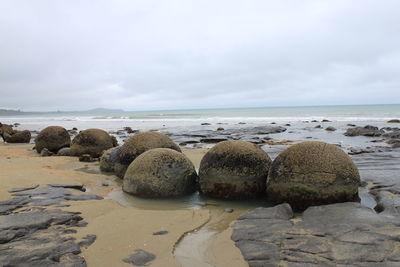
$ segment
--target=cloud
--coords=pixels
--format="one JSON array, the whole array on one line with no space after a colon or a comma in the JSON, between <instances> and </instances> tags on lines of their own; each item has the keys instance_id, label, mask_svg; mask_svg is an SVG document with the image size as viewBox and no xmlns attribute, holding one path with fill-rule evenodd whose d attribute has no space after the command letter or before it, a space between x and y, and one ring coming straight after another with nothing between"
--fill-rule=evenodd
<instances>
[{"instance_id":1,"label":"cloud","mask_svg":"<svg viewBox=\"0 0 400 267\"><path fill-rule=\"evenodd\" d=\"M127 1L27 1L0 1L0 78L1 106L26 110L85 109L97 107L120 108L132 110L264 106L335 104L392 103L400 98L400 20L398 13L400 2L393 0L379 2L370 0L360 1L259 1Z\"/></svg>"}]
</instances>

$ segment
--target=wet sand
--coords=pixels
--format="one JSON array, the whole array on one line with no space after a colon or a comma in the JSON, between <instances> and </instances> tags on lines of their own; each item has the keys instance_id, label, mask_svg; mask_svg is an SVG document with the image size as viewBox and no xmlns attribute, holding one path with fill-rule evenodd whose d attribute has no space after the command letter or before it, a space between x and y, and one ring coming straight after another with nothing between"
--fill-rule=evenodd
<instances>
[{"instance_id":1,"label":"wet sand","mask_svg":"<svg viewBox=\"0 0 400 267\"><path fill-rule=\"evenodd\" d=\"M79 201L69 202L70 206L61 209L69 211L79 211L88 225L78 229L77 233L71 235L79 239L88 234L93 234L97 236L97 240L80 254L87 260L88 266L131 266L121 261L122 259L133 253L135 249L142 249L156 255L156 259L151 262L150 266L179 266L172 252L177 241L186 233L201 226L210 219L210 212L206 208L194 210L148 210L122 206L108 196L111 191L120 187L113 176L83 170L98 169L98 163L81 163L74 157L41 157L31 150L32 145L14 145L0 143L0 200L5 200L11 198L9 189L36 185L45 185L50 183L71 184L82 184L89 189L91 194L96 194L104 197L104 200L90 201ZM210 260L218 266L247 266L240 253L230 238L230 228L224 231L213 241ZM185 150L184 152L194 163L198 169L202 155L206 152L205 148L197 150ZM167 235L153 235L153 233L162 230L168 231Z\"/></svg>"}]
</instances>

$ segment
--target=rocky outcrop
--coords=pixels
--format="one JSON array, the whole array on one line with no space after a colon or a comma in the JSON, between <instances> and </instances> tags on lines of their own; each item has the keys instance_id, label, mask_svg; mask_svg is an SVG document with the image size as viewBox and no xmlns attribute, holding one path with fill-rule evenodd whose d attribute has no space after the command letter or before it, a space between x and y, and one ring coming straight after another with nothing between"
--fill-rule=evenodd
<instances>
[{"instance_id":1,"label":"rocky outcrop","mask_svg":"<svg viewBox=\"0 0 400 267\"><path fill-rule=\"evenodd\" d=\"M225 141L217 144L205 154L201 162L199 170L199 178L200 191L204 194L219 198L232 199L255 198L265 191L265 185L267 176L271 161L267 153L255 145L249 142L241 141Z\"/></svg>"},{"instance_id":2,"label":"rocky outcrop","mask_svg":"<svg viewBox=\"0 0 400 267\"><path fill-rule=\"evenodd\" d=\"M269 200L275 203L281 203L286 202L292 205L293 208L303 210L309 206L357 200L358 187L360 183L360 176L357 168L348 155L343 151L334 145L321 142L303 142L292 146L281 152L273 162L269 171L267 182L267 195Z\"/></svg>"},{"instance_id":3,"label":"rocky outcrop","mask_svg":"<svg viewBox=\"0 0 400 267\"><path fill-rule=\"evenodd\" d=\"M380 129L377 127L368 125L363 127L359 127L351 128L347 129L344 135L349 136L362 136L375 137L383 135L385 132L381 129Z\"/></svg>"},{"instance_id":4,"label":"rocky outcrop","mask_svg":"<svg viewBox=\"0 0 400 267\"><path fill-rule=\"evenodd\" d=\"M104 172L114 172L115 170L115 164L118 163L119 157L118 158L119 149L122 147L115 147L109 149L104 152L100 159L100 170Z\"/></svg>"},{"instance_id":5,"label":"rocky outcrop","mask_svg":"<svg viewBox=\"0 0 400 267\"><path fill-rule=\"evenodd\" d=\"M396 266L400 264L398 235L399 229L399 217L385 216L379 215L372 209L362 206L358 203L348 202L308 208L300 217L295 217L289 204L283 204L270 208L257 208L242 216L234 223L232 238L251 267L266 266L381 266Z\"/></svg>"},{"instance_id":6,"label":"rocky outcrop","mask_svg":"<svg viewBox=\"0 0 400 267\"><path fill-rule=\"evenodd\" d=\"M124 177L123 186L123 190L128 193L144 197L164 197L179 196L194 192L196 188L197 174L191 161L183 154L174 150L166 148L156 148L145 152L138 156L129 166Z\"/></svg>"},{"instance_id":7,"label":"rocky outcrop","mask_svg":"<svg viewBox=\"0 0 400 267\"><path fill-rule=\"evenodd\" d=\"M17 131L15 130L11 133L13 134L10 134L6 132L4 134L5 141L8 143L29 143L31 139L31 134L29 130Z\"/></svg>"}]
</instances>

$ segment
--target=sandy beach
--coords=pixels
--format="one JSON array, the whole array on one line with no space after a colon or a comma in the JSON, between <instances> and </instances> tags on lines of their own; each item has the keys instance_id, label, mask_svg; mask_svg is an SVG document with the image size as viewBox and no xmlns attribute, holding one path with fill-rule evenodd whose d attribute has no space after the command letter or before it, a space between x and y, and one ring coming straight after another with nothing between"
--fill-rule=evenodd
<instances>
[{"instance_id":1,"label":"sandy beach","mask_svg":"<svg viewBox=\"0 0 400 267\"><path fill-rule=\"evenodd\" d=\"M121 188L115 181L116 177L99 173L91 173L85 170L98 168L98 163L82 163L75 157L42 157L32 150L33 145L15 145L0 143L0 200L10 199L11 195L7 190L35 185L43 186L51 183L68 184L83 184L91 193L104 197L104 200L78 201L69 202L70 206L61 209L68 211L81 212L81 215L89 225L79 228L77 233L71 235L78 240L89 233L98 236L95 242L82 252L81 256L85 258L88 266L131 266L121 260L132 253L137 249L142 249L156 255L155 260L151 262L151 266L180 266L173 254L174 247L183 235L207 223L211 218L211 211L206 208L194 210L148 210L122 206L107 195L112 191ZM231 229L228 228L220 229L207 254L210 264L217 266L247 266L239 250L235 247L234 242L230 239ZM183 151L193 162L197 169L205 149ZM168 231L167 235L152 235L158 231ZM240 214L233 214L229 221Z\"/></svg>"}]
</instances>

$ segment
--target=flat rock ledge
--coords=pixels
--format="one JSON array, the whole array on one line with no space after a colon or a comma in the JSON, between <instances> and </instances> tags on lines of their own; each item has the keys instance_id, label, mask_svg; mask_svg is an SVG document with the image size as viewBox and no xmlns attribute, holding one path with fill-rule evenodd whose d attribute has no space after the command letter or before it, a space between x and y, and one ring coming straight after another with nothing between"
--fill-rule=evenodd
<instances>
[{"instance_id":1,"label":"flat rock ledge","mask_svg":"<svg viewBox=\"0 0 400 267\"><path fill-rule=\"evenodd\" d=\"M361 266L400 266L400 222L398 212L383 212L379 214L372 209L353 202L309 207L300 217L295 217L289 204L282 204L269 208L257 208L238 218L234 224L232 238L250 266Z\"/></svg>"},{"instance_id":2,"label":"flat rock ledge","mask_svg":"<svg viewBox=\"0 0 400 267\"><path fill-rule=\"evenodd\" d=\"M77 267L86 266L85 259L78 255L81 251L81 247L87 247L95 241L96 235L89 235L78 241L69 234L76 233L76 227L82 227L87 225L79 215L79 212L68 212L54 207L69 206L65 202L76 200L101 199L103 198L93 195L83 194L75 195L65 188L48 186L36 189L36 187L13 190L14 191L13 198L5 201L0 201L0 266L64 266L71 266Z\"/></svg>"}]
</instances>

